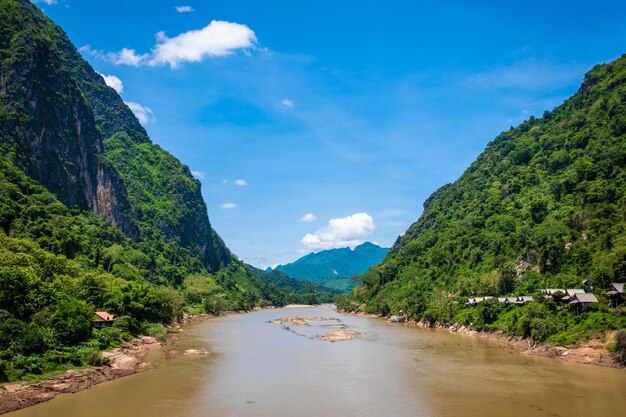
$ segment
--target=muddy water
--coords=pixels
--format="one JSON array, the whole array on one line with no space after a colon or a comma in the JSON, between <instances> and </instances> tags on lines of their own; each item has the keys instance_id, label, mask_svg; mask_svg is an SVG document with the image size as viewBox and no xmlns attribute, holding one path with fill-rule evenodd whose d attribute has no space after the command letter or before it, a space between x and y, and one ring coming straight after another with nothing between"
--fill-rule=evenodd
<instances>
[{"instance_id":1,"label":"muddy water","mask_svg":"<svg viewBox=\"0 0 626 417\"><path fill-rule=\"evenodd\" d=\"M390 324L380 320L340 315L327 306L314 308L278 309L224 317L186 327L180 343L147 357L156 369L100 385L79 393L57 397L51 401L7 415L11 417L147 417L272 416L545 416L618 416L626 410L626 371L559 362L552 360L525 356L473 337ZM352 330L360 331L360 336L350 342L332 343L298 335L267 321L287 316L314 316L337 317ZM210 351L205 357L171 356L168 350L175 349L181 351L191 348Z\"/></svg>"}]
</instances>

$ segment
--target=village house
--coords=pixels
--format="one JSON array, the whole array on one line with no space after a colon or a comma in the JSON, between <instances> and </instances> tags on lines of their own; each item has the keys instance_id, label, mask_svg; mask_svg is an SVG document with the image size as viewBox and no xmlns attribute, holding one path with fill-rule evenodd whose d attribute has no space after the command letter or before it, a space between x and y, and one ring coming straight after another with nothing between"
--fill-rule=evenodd
<instances>
[{"instance_id":1,"label":"village house","mask_svg":"<svg viewBox=\"0 0 626 417\"><path fill-rule=\"evenodd\" d=\"M610 300L611 304L615 307L626 300L626 294L624 290L624 283L612 283L611 286L605 295Z\"/></svg>"},{"instance_id":2,"label":"village house","mask_svg":"<svg viewBox=\"0 0 626 417\"><path fill-rule=\"evenodd\" d=\"M95 316L93 321L94 327L98 329L111 326L113 325L116 319L115 316L108 313L104 311L96 311Z\"/></svg>"},{"instance_id":3,"label":"village house","mask_svg":"<svg viewBox=\"0 0 626 417\"><path fill-rule=\"evenodd\" d=\"M524 304L528 302L532 301L535 299L531 296L519 296L518 298L518 302L522 304Z\"/></svg>"},{"instance_id":4,"label":"village house","mask_svg":"<svg viewBox=\"0 0 626 417\"><path fill-rule=\"evenodd\" d=\"M504 303L507 304L518 304L519 302L518 297L514 296L508 296L510 297L506 297Z\"/></svg>"},{"instance_id":5,"label":"village house","mask_svg":"<svg viewBox=\"0 0 626 417\"><path fill-rule=\"evenodd\" d=\"M552 298L554 294L558 293L559 292L563 294L565 294L566 289L558 289L552 288L549 288L542 290L542 294L543 294L545 298Z\"/></svg>"},{"instance_id":6,"label":"village house","mask_svg":"<svg viewBox=\"0 0 626 417\"><path fill-rule=\"evenodd\" d=\"M571 299L569 303L570 307L573 312L577 314L588 310L591 304L599 302L593 293L588 293L582 292L584 293L575 293Z\"/></svg>"},{"instance_id":7,"label":"village house","mask_svg":"<svg viewBox=\"0 0 626 417\"><path fill-rule=\"evenodd\" d=\"M583 294L587 292L583 289L566 289L565 292L565 296L561 297L563 301L569 301L573 300L575 295L578 294Z\"/></svg>"},{"instance_id":8,"label":"village house","mask_svg":"<svg viewBox=\"0 0 626 417\"><path fill-rule=\"evenodd\" d=\"M533 296L510 296L506 297L498 297L497 300L500 303L508 304L521 305L534 300ZM483 297L477 297L469 298L465 305L476 305L482 302L494 298L491 296L487 296Z\"/></svg>"},{"instance_id":9,"label":"village house","mask_svg":"<svg viewBox=\"0 0 626 417\"><path fill-rule=\"evenodd\" d=\"M473 297L469 298L466 304L469 305L475 305L492 298L494 297L490 296L486 296L484 297Z\"/></svg>"}]
</instances>

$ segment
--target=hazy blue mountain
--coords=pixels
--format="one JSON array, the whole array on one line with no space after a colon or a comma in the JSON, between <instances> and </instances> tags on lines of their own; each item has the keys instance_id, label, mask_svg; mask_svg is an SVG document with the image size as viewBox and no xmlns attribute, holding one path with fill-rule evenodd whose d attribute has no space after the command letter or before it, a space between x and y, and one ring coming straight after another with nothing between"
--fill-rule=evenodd
<instances>
[{"instance_id":1,"label":"hazy blue mountain","mask_svg":"<svg viewBox=\"0 0 626 417\"><path fill-rule=\"evenodd\" d=\"M331 249L309 254L292 263L278 266L275 269L283 272L293 278L309 280L331 288L346 290L352 288L350 278L355 275L365 273L370 267L379 263L384 259L389 249L381 247L369 242L365 242L353 250L349 248Z\"/></svg>"}]
</instances>

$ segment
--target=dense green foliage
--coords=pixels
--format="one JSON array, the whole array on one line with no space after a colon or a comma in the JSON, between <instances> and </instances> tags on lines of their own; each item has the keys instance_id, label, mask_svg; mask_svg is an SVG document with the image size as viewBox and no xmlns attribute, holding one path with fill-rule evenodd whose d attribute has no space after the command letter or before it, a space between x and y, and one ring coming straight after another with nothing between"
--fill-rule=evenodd
<instances>
[{"instance_id":1,"label":"dense green foliage","mask_svg":"<svg viewBox=\"0 0 626 417\"><path fill-rule=\"evenodd\" d=\"M352 276L366 272L368 268L381 262L387 253L389 248L383 248L369 242L365 242L354 249L345 248L326 250L306 255L292 263L277 266L276 270L281 271L293 278L302 279L317 283L327 287L343 291L350 291L355 285L351 278Z\"/></svg>"},{"instance_id":2,"label":"dense green foliage","mask_svg":"<svg viewBox=\"0 0 626 417\"><path fill-rule=\"evenodd\" d=\"M626 330L621 330L616 333L615 338L613 349L612 349L616 355L618 360L621 364L626 365Z\"/></svg>"},{"instance_id":3,"label":"dense green foliage","mask_svg":"<svg viewBox=\"0 0 626 417\"><path fill-rule=\"evenodd\" d=\"M334 302L335 297L341 293L341 291L323 286L310 281L291 278L285 273L278 270L265 271L246 264L245 267L250 273L259 277L265 282L277 287L285 293L285 303L292 304L317 304Z\"/></svg>"},{"instance_id":4,"label":"dense green foliage","mask_svg":"<svg viewBox=\"0 0 626 417\"><path fill-rule=\"evenodd\" d=\"M579 91L562 105L539 119L533 118L498 136L456 182L443 186L425 202L423 215L399 238L382 264L372 268L359 278L360 284L353 292L353 303L343 299L345 306L372 312L406 313L416 319L472 323L478 327L491 325L511 333L564 343L591 336L597 330L625 327L624 310L609 309L602 295L611 282L623 282L626 276L626 56L609 64L596 66L587 75ZM501 295L535 295L538 300L541 288L578 288L587 277L601 302L593 311L573 318L559 305L531 303L523 307L510 307L489 303L474 307L464 306L468 296Z\"/></svg>"},{"instance_id":5,"label":"dense green foliage","mask_svg":"<svg viewBox=\"0 0 626 417\"><path fill-rule=\"evenodd\" d=\"M62 30L27 0L0 0L0 381L39 376L71 366L96 365L105 363L99 352L142 333L164 338L165 325L182 316L184 311L218 313L224 310L246 310L258 306L284 304L286 294L251 273L232 255L210 225L199 182L192 177L188 167L150 141L144 129L114 90L83 60ZM118 317L114 326L95 331L92 325L95 310L104 310Z\"/></svg>"}]
</instances>

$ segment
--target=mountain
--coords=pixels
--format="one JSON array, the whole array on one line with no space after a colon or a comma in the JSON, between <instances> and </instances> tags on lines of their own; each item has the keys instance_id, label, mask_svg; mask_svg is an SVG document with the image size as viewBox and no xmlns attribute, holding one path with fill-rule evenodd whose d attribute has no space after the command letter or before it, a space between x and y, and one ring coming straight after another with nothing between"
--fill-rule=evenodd
<instances>
[{"instance_id":1,"label":"mountain","mask_svg":"<svg viewBox=\"0 0 626 417\"><path fill-rule=\"evenodd\" d=\"M163 327L148 323L167 323L187 312L194 313L284 304L286 294L246 270L211 227L198 182L187 167L152 141L124 101L80 55L65 33L28 0L0 0L0 381L19 379L29 375L54 371L64 366L100 362L99 351L139 333L147 334ZM92 332L91 321L95 309L104 309L120 318L114 327L102 332Z\"/></svg>"},{"instance_id":2,"label":"mountain","mask_svg":"<svg viewBox=\"0 0 626 417\"><path fill-rule=\"evenodd\" d=\"M350 289L352 285L350 278L355 275L364 273L373 265L380 263L387 253L389 248L383 248L369 242L365 242L354 249L344 248L327 250L309 254L292 263L278 266L274 269L281 271L294 278L303 279L321 284L328 287L343 290Z\"/></svg>"},{"instance_id":3,"label":"mountain","mask_svg":"<svg viewBox=\"0 0 626 417\"><path fill-rule=\"evenodd\" d=\"M230 253L210 225L200 190L200 183L192 177L188 168L150 141L144 129L116 92L105 84L103 78L83 59L62 30L26 1L2 1L1 5L3 22L0 44L2 54L2 150L9 155L11 162L49 190L68 207L91 211L103 217L129 237L142 241L162 241L168 256L180 258L188 254L199 259L208 270L214 271L230 263ZM173 244L184 250L185 254L168 246Z\"/></svg>"},{"instance_id":4,"label":"mountain","mask_svg":"<svg viewBox=\"0 0 626 417\"><path fill-rule=\"evenodd\" d=\"M323 286L310 281L292 278L283 272L276 270L261 270L245 263L246 269L252 274L257 276L262 279L265 283L275 286L285 293L285 302L291 304L314 304L329 303L333 302L336 296L343 292Z\"/></svg>"},{"instance_id":5,"label":"mountain","mask_svg":"<svg viewBox=\"0 0 626 417\"><path fill-rule=\"evenodd\" d=\"M587 73L578 92L554 110L502 133L492 141L456 182L442 186L426 200L422 216L396 241L385 260L362 276L351 300L343 300L347 308L390 314L405 313L415 318L431 321L470 323L479 328L499 329L509 333L564 343L591 336L594 331L626 326L626 315L608 307L602 295L611 282L623 282L626 272L626 54L612 63L596 66ZM539 290L543 288L580 288L584 279L588 279L601 303L594 311L577 316L568 313L565 305L544 302ZM468 296L534 295L538 302L514 309L502 309L498 306L464 307Z\"/></svg>"}]
</instances>

